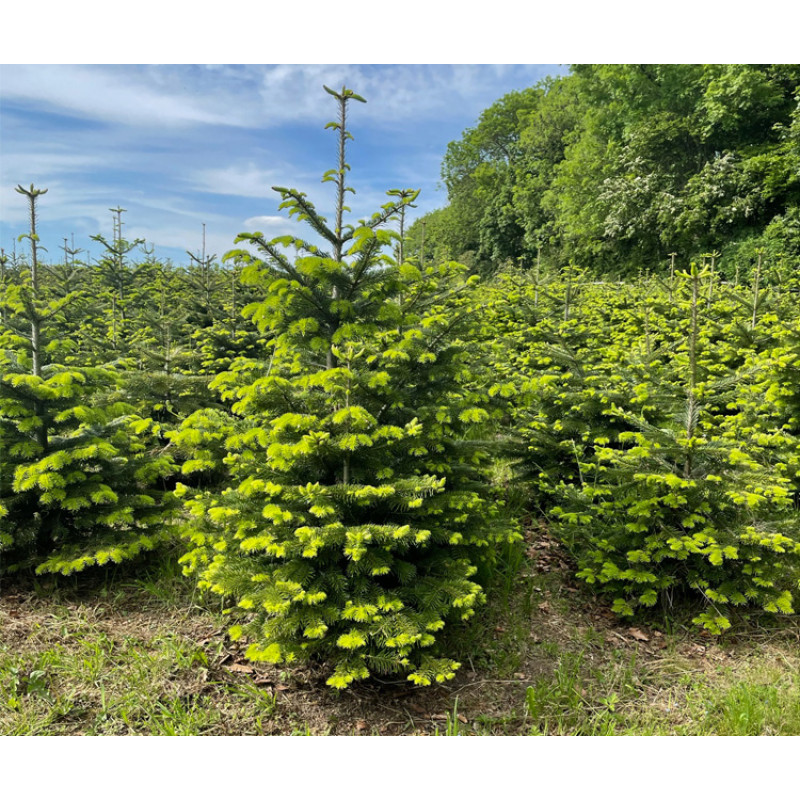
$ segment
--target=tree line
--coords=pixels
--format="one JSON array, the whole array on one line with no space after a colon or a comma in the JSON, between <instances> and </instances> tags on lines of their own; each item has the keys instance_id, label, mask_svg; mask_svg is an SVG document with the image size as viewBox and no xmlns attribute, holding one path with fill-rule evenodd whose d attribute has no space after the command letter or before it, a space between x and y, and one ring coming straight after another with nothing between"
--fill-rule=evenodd
<instances>
[{"instance_id":1,"label":"tree line","mask_svg":"<svg viewBox=\"0 0 800 800\"><path fill-rule=\"evenodd\" d=\"M596 271L631 275L665 262L673 251L685 260L706 252L718 251L731 277L737 263L749 267L758 248L765 248L773 259L795 264L800 256L800 66L796 65L576 65L567 76L547 79L530 88L508 94L484 111L475 125L448 146L442 165L442 178L448 194L448 205L416 221L409 234L426 259L449 256L485 272L507 262L530 267L539 259L558 266L569 261Z\"/></svg>"}]
</instances>

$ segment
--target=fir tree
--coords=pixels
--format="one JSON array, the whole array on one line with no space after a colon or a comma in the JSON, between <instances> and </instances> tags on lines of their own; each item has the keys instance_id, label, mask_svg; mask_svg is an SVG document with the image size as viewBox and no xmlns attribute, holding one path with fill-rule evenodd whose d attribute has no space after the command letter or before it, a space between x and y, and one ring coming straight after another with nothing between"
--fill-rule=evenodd
<instances>
[{"instance_id":1,"label":"fir tree","mask_svg":"<svg viewBox=\"0 0 800 800\"><path fill-rule=\"evenodd\" d=\"M241 266L243 280L263 294L244 311L268 336L268 350L260 364L243 358L212 383L232 405L233 417L198 415L185 423L175 443L198 451L197 469L209 468L222 447L231 485L224 492L188 493L187 507L196 520L189 533L196 545L185 562L199 573L202 586L235 599L244 618L230 633L249 638L248 658L276 663L318 658L334 667L328 684L340 689L371 674L404 673L421 685L450 678L459 664L436 650L436 633L449 621L469 618L485 597L474 579L478 563L491 557L495 544L513 537L488 489L482 469L488 458L487 447L476 439L489 415L468 387L470 352L456 338L469 322L471 309L460 299L473 281L458 264L422 269L393 259L383 251L398 241L398 234L384 228L415 200L417 192L399 191L378 213L354 226L345 224L348 164L345 159L348 104L364 100L344 87L339 93L326 88L338 103L339 120L328 124L338 135L338 165L322 179L335 185L335 220L330 226L302 192L275 186L289 214L307 222L322 242L319 246L292 236L267 241L259 232L237 237L257 249L257 256L242 248L225 256ZM293 260L285 254L291 246L298 252Z\"/></svg>"},{"instance_id":2,"label":"fir tree","mask_svg":"<svg viewBox=\"0 0 800 800\"><path fill-rule=\"evenodd\" d=\"M169 537L172 500L158 488L162 479L173 471L172 459L158 451L153 421L136 416L132 407L120 401L118 373L111 368L66 366L51 360L52 354L65 351L58 344L57 333L62 313L73 294L49 301L43 291L36 230L36 201L45 190L18 190L29 198L30 216L31 267L19 282L5 285L2 300L6 321L0 332L0 506L0 553L4 558L0 571L34 566L39 572L74 572L88 566L127 559Z\"/></svg>"},{"instance_id":3,"label":"fir tree","mask_svg":"<svg viewBox=\"0 0 800 800\"><path fill-rule=\"evenodd\" d=\"M797 450L793 439L784 429L762 430L739 400L738 384L747 376L734 374L715 376L718 360L702 350L710 343L700 319L702 305L701 284L710 274L693 264L689 272L681 274L689 286L688 325L683 351L674 358L673 373L665 383L658 404L650 404L647 415L616 408L612 410L632 428L617 435L617 446L606 443L581 460L579 481L562 487L562 503L553 510L560 536L569 543L581 567L578 576L613 596L616 612L631 616L638 608L655 605L660 599L666 606L682 595L692 595L706 606L693 620L716 634L730 627L730 607L753 604L772 612L792 613L794 600L793 573L797 566L800 549L791 499L790 463L797 470L796 455L787 463L784 456Z\"/></svg>"}]
</instances>

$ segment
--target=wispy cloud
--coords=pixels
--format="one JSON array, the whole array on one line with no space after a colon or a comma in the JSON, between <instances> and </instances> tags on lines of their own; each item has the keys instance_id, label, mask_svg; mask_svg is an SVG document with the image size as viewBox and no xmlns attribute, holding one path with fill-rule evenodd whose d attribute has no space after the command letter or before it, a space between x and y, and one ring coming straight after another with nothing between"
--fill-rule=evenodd
<instances>
[{"instance_id":1,"label":"wispy cloud","mask_svg":"<svg viewBox=\"0 0 800 800\"><path fill-rule=\"evenodd\" d=\"M350 221L371 215L386 201L387 188L422 188L415 216L445 203L444 194L436 191L445 146L476 120L482 110L510 90L531 85L553 69L532 66L414 65L132 65L110 66L0 65L0 112L3 136L0 149L0 242L6 249L27 226L27 206L13 186L32 182L51 191L40 201L42 243L56 253L64 238L75 232L77 245L93 252L99 247L88 238L97 232L111 234L111 206L127 207L125 231L130 238L142 237L176 260L200 246L202 223L207 223L209 252L226 253L238 232L261 229L269 238L289 232L306 237L306 227L278 213L279 198L270 188L275 185L293 186L307 193L322 215L332 218L332 185L319 183L323 172L336 164L336 137L323 126L337 115L335 104L322 90L322 84L338 89L344 84L366 97L368 103L351 105L350 122L356 140L347 147L353 170L347 180L358 192L348 199L353 209Z\"/></svg>"},{"instance_id":2,"label":"wispy cloud","mask_svg":"<svg viewBox=\"0 0 800 800\"><path fill-rule=\"evenodd\" d=\"M475 115L497 98L497 84L516 82L520 88L534 83L547 75L564 69L532 65L397 65L285 65L263 67L260 92L264 107L264 123L277 124L288 120L319 119L326 98L320 93L323 84L337 91L344 85L366 98L366 106L356 105L359 119L382 127L416 125L422 120L439 120L454 112L460 116L467 109L474 109Z\"/></svg>"},{"instance_id":3,"label":"wispy cloud","mask_svg":"<svg viewBox=\"0 0 800 800\"><path fill-rule=\"evenodd\" d=\"M248 123L235 110L222 108L217 96L208 97L199 92L197 85L187 87L182 82L167 78L172 73L144 68L131 68L115 66L97 67L74 65L7 65L2 67L4 99L30 107L44 108L58 113L100 121L140 126L175 126L201 124L244 126Z\"/></svg>"},{"instance_id":4,"label":"wispy cloud","mask_svg":"<svg viewBox=\"0 0 800 800\"><path fill-rule=\"evenodd\" d=\"M2 65L4 100L51 109L55 112L98 121L149 127L208 125L260 128L319 119L326 98L321 92L323 84L335 89L345 85L367 97L367 105L358 110L362 120L383 125L416 124L422 119L441 118L449 109L480 108L495 99L497 82L517 80L520 85L532 83L554 69L533 66L401 65L328 65L156 66Z\"/></svg>"},{"instance_id":5,"label":"wispy cloud","mask_svg":"<svg viewBox=\"0 0 800 800\"><path fill-rule=\"evenodd\" d=\"M289 167L280 170L272 169L264 169L251 162L250 163L196 170L189 178L190 183L197 190L213 194L260 198L273 195L272 186L286 181L286 176L292 174Z\"/></svg>"},{"instance_id":6,"label":"wispy cloud","mask_svg":"<svg viewBox=\"0 0 800 800\"><path fill-rule=\"evenodd\" d=\"M274 231L279 229L282 231L288 227L288 221L286 217L266 215L251 217L245 220L244 224L249 231L264 230Z\"/></svg>"}]
</instances>

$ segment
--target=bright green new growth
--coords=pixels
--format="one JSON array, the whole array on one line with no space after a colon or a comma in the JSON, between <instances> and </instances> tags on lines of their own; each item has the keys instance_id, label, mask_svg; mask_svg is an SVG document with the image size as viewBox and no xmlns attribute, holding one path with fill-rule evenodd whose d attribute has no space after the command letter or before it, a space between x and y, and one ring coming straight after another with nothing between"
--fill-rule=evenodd
<instances>
[{"instance_id":1,"label":"bright green new growth","mask_svg":"<svg viewBox=\"0 0 800 800\"><path fill-rule=\"evenodd\" d=\"M0 573L32 566L39 572L75 573L91 565L126 560L170 537L171 496L162 490L162 480L173 471L173 459L159 451L156 426L135 414L133 407L121 401L118 372L110 368L65 366L52 360L51 354L66 350L52 332L62 327L64 313L79 294L74 292L50 301L43 292L37 250L35 201L45 191L18 189L30 202L32 259L29 273L18 282L4 286L0 301L3 313L0 329L0 558Z\"/></svg>"},{"instance_id":2,"label":"bright green new growth","mask_svg":"<svg viewBox=\"0 0 800 800\"><path fill-rule=\"evenodd\" d=\"M720 283L711 297L713 273L694 264L660 289L644 280L636 287L593 287L565 321L559 287L549 286L536 303L538 287L512 274L505 277L489 325L492 336L499 333L496 372L518 386L511 411L519 458L518 476L532 487L533 504L571 551L582 579L612 599L614 610L625 617L661 603L666 614L675 602L688 599L701 606L693 621L716 634L729 627L736 608L791 614L795 603L800 544L796 533L798 466L796 364L796 333L775 314L762 316L753 332L751 300Z\"/></svg>"},{"instance_id":3,"label":"bright green new growth","mask_svg":"<svg viewBox=\"0 0 800 800\"><path fill-rule=\"evenodd\" d=\"M334 668L328 684L339 689L372 674L403 673L420 685L451 678L459 664L436 649L436 635L448 622L468 619L485 597L474 576L481 560L491 559L495 544L515 538L489 491L483 468L489 457L487 446L476 439L489 417L480 397L466 387L471 375L468 349L455 338L468 327L471 309L466 290L474 281L455 263L422 270L383 253L399 236L381 226L403 214L418 192L401 190L378 213L354 226L344 224L346 184L347 103L362 99L345 88L332 94L339 104L339 121L328 124L339 134L339 164L322 178L336 186L335 224L331 228L303 193L277 187L288 213L308 223L325 243L320 247L290 236L268 241L260 233L240 234L260 255L237 249L226 256L242 267L242 280L263 294L244 311L271 338L262 362L242 358L212 383L232 405L233 416L200 412L187 419L174 441L197 456L184 467L185 474L214 467L222 441L229 489L197 493L179 486L194 521L188 532L196 547L184 560L188 570L198 572L201 586L236 599L242 618L230 634L249 639L248 658L276 663L320 658ZM294 260L285 255L289 246L297 251Z\"/></svg>"}]
</instances>

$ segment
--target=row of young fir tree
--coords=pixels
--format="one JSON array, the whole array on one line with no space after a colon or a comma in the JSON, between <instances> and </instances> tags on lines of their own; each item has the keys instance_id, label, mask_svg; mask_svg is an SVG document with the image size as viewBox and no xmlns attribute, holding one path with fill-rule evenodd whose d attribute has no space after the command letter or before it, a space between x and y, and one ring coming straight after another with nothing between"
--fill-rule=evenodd
<instances>
[{"instance_id":1,"label":"row of young fir tree","mask_svg":"<svg viewBox=\"0 0 800 800\"><path fill-rule=\"evenodd\" d=\"M162 292L162 316L144 326L125 311L144 305L133 297L137 271L120 269L131 245L118 232L107 246L119 280L106 296L114 302L101 318L103 348L92 349L87 323L71 328L70 310L98 299L75 290L54 299L41 280L35 225L39 189L24 190L31 207L31 263L14 279L4 279L0 423L4 566L66 573L130 558L168 538L177 525L192 544L184 562L205 587L233 599L243 618L230 632L249 639L248 657L276 662L320 657L331 665L330 685L340 688L371 674L402 673L422 685L451 678L459 664L433 646L446 622L467 619L486 597L475 577L480 565L492 561L498 543L517 538L485 479L492 445L481 438L488 417L481 394L470 386L472 355L463 336L471 324L474 279L456 263L421 268L404 259L402 226L417 192L398 189L372 218L345 225L348 166L345 161L347 104L362 99L343 87L337 100L338 166L324 176L335 188L335 220L330 225L301 192L279 188L284 208L311 226L322 246L291 237L267 242L259 232L239 236L257 251L237 250L225 257L251 295L239 324L256 351L249 353L229 331L223 358L207 357L192 369L176 365L181 329L168 318L175 306L166 296L177 275L148 264L151 278L138 281L141 292ZM202 353L216 332L213 323L191 333ZM171 392L168 402L149 403L161 375ZM191 378L213 372L207 396ZM156 365L142 358L157 353Z\"/></svg>"},{"instance_id":2,"label":"row of young fir tree","mask_svg":"<svg viewBox=\"0 0 800 800\"><path fill-rule=\"evenodd\" d=\"M798 374L800 337L791 288L764 290L759 270L736 286L721 282L712 264L629 285L602 284L571 266L557 276L511 272L483 282L456 264L426 265L404 253L405 216L417 193L399 189L372 218L346 224L348 105L363 100L345 88L336 93L338 165L324 176L336 193L332 224L297 190L278 187L284 209L312 229L317 242L242 233L223 270L202 254L183 272L151 259L131 265L119 218L104 262L88 266L39 264L36 216L41 190L19 188L31 207L30 262L3 272L0 339L0 570L28 568L65 574L129 558L183 535L185 567L205 589L228 598L232 637L246 639L248 658L276 663L316 659L330 664L330 685L341 688L370 675L399 673L422 685L451 678L459 664L440 647L442 627L469 618L486 596L481 579L503 546L521 539L493 477L500 462L514 465L516 490L569 546L580 577L610 596L623 616L685 597L697 604L696 622L717 633L728 627L734 605L790 613L796 581Z\"/></svg>"}]
</instances>

